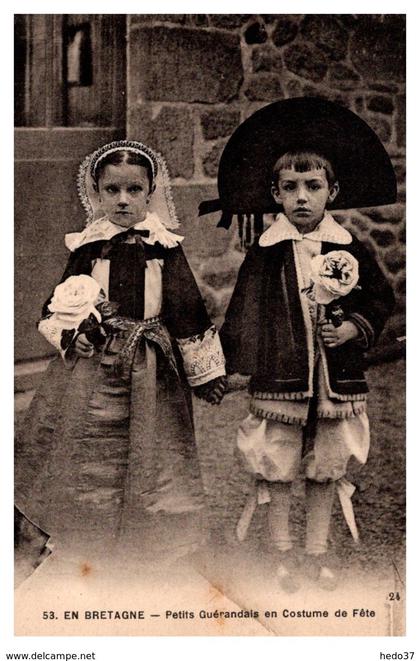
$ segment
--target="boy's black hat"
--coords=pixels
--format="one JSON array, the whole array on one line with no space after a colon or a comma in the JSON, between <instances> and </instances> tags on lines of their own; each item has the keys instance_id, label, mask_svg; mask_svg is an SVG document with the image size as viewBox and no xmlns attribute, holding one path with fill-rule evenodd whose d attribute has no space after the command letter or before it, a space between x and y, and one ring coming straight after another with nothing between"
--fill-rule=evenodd
<instances>
[{"instance_id":1,"label":"boy's black hat","mask_svg":"<svg viewBox=\"0 0 420 661\"><path fill-rule=\"evenodd\" d=\"M396 178L390 158L378 137L365 121L348 109L335 103L319 98L304 97L278 101L259 110L242 123L235 131L226 145L220 160L218 178L219 199L200 204L200 214L223 209L222 225L229 226L232 214L251 214L276 213L282 209L274 200L271 193L273 167L280 156L287 152L296 150L313 151L325 157L331 162L340 186L340 191L334 202L334 209L356 208L389 204L396 202Z\"/></svg>"}]
</instances>

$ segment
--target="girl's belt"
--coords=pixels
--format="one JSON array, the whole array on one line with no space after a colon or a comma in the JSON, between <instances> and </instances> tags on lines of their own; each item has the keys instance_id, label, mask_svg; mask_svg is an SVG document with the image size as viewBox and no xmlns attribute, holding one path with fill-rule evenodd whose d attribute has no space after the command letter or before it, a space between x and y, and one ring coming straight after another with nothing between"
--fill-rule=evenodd
<instances>
[{"instance_id":1,"label":"girl's belt","mask_svg":"<svg viewBox=\"0 0 420 661\"><path fill-rule=\"evenodd\" d=\"M171 338L160 316L153 317L139 321L117 316L108 320L103 324L105 329L109 335L109 339L105 346L104 353L104 364L111 364L113 372L117 376L121 376L125 375L131 371L136 350L139 343L143 338L159 346L174 371L178 373L175 357L172 349ZM112 341L114 337L121 337L126 340L118 353L112 352ZM108 363L106 356L115 356L111 363Z\"/></svg>"}]
</instances>

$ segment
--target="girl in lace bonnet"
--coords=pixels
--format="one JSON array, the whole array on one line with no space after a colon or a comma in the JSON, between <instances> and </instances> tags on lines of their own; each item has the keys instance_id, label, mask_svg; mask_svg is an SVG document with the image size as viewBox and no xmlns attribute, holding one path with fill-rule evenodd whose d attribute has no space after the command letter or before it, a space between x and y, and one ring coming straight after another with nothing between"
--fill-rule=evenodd
<instances>
[{"instance_id":1,"label":"girl in lace bonnet","mask_svg":"<svg viewBox=\"0 0 420 661\"><path fill-rule=\"evenodd\" d=\"M204 500L192 422L191 390L211 403L219 403L225 388L224 360L217 331L210 320L180 244L184 237L174 233L178 223L166 166L161 156L140 142L122 141L105 145L85 159L79 170L78 192L88 217L85 230L66 235L65 242L71 253L60 284L45 303L38 329L61 355L51 361L42 384L31 405L16 464L16 499L18 510L49 535L55 551L67 557L100 557L138 561L170 559L193 550L202 540L201 518Z\"/></svg>"}]
</instances>

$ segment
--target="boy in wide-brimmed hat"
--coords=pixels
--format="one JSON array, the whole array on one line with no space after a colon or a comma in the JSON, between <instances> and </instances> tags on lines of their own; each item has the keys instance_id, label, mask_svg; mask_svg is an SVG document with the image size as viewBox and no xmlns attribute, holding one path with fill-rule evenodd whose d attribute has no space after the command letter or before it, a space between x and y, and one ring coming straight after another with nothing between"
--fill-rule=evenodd
<instances>
[{"instance_id":1,"label":"boy in wide-brimmed hat","mask_svg":"<svg viewBox=\"0 0 420 661\"><path fill-rule=\"evenodd\" d=\"M222 156L219 172L220 203L226 225L233 213L252 215L257 219L267 212L277 212L276 218L249 250L240 271L221 334L228 372L250 375L250 414L239 426L237 443L246 470L255 476L255 489L250 495L236 530L242 539L257 503L269 501L268 518L271 538L278 552L277 577L283 589L292 592L299 588L295 551L288 527L292 484L302 470L306 479L306 564L322 588L333 589L338 581L328 552L328 536L334 494L337 489L344 513L355 540L358 536L350 500L353 487L345 478L348 461L353 456L362 464L366 462L369 448L369 424L366 411L366 394L368 390L363 371L363 352L375 343L394 305L394 296L375 260L358 240L332 217L326 208L347 208L391 203L395 201L395 177L390 160L374 132L363 121L347 109L320 99L292 99L267 106L242 123L229 141Z\"/></svg>"}]
</instances>

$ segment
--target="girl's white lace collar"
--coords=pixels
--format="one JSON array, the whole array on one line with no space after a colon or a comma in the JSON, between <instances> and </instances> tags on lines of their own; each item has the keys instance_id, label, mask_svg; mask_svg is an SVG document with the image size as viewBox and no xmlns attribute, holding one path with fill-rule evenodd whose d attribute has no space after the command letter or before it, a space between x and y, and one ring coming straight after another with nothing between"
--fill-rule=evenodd
<instances>
[{"instance_id":1,"label":"girl's white lace collar","mask_svg":"<svg viewBox=\"0 0 420 661\"><path fill-rule=\"evenodd\" d=\"M273 245L282 241L291 239L300 241L304 239L308 239L314 241L323 241L340 244L347 245L352 242L352 235L343 227L328 213L325 214L322 220L312 232L305 234L301 234L298 230L288 219L283 213L279 213L271 226L260 236L259 245L263 247L267 247Z\"/></svg>"},{"instance_id":2,"label":"girl's white lace collar","mask_svg":"<svg viewBox=\"0 0 420 661\"><path fill-rule=\"evenodd\" d=\"M65 245L72 252L84 245L95 241L104 240L108 240L120 233L125 232L128 228L119 227L113 223L105 216L88 225L82 232L77 232L66 234L65 239ZM133 229L146 230L150 232L149 237L144 237L144 242L151 244L158 242L166 248L173 248L183 241L184 237L176 234L166 229L160 220L157 214L148 212L144 221L142 221L133 226Z\"/></svg>"}]
</instances>

